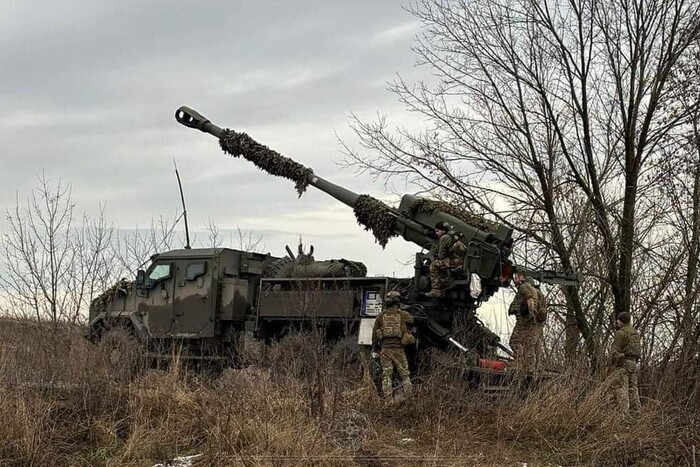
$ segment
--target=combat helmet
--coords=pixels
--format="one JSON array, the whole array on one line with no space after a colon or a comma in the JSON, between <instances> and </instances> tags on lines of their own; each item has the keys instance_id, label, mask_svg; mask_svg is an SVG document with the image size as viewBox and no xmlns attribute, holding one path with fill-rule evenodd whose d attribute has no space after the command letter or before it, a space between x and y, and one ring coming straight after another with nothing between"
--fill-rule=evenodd
<instances>
[{"instance_id":1,"label":"combat helmet","mask_svg":"<svg viewBox=\"0 0 700 467\"><path fill-rule=\"evenodd\" d=\"M435 227L436 231L437 229L442 230L445 232L447 232L452 229L451 228L451 227L447 222L443 221L440 221L436 223Z\"/></svg>"},{"instance_id":2,"label":"combat helmet","mask_svg":"<svg viewBox=\"0 0 700 467\"><path fill-rule=\"evenodd\" d=\"M390 302L398 302L400 299L401 295L398 291L393 290L389 291L385 294L385 301Z\"/></svg>"},{"instance_id":3,"label":"combat helmet","mask_svg":"<svg viewBox=\"0 0 700 467\"><path fill-rule=\"evenodd\" d=\"M629 324L631 321L631 317L630 313L626 312L622 312L617 315L616 319L623 323L624 324Z\"/></svg>"}]
</instances>

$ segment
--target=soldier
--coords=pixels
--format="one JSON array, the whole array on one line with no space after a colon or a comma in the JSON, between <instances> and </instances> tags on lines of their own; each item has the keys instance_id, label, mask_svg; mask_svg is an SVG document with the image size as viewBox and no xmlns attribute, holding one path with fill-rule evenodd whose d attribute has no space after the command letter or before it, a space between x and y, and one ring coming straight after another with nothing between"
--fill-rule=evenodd
<instances>
[{"instance_id":1,"label":"soldier","mask_svg":"<svg viewBox=\"0 0 700 467\"><path fill-rule=\"evenodd\" d=\"M541 363L543 342L543 331L547 316L544 294L534 284L534 280L517 271L512 278L518 288L514 299L511 303L508 314L516 316L516 324L512 332L509 343L515 354L515 367L521 371L536 371Z\"/></svg>"},{"instance_id":2,"label":"soldier","mask_svg":"<svg viewBox=\"0 0 700 467\"><path fill-rule=\"evenodd\" d=\"M431 290L426 295L430 297L441 297L444 295L443 288L449 285L450 281L450 271L461 268L463 264L466 247L460 240L458 234L450 231L450 227L445 221L439 221L435 227L435 234L438 239L437 249L434 253L433 259L430 265Z\"/></svg>"},{"instance_id":3,"label":"soldier","mask_svg":"<svg viewBox=\"0 0 700 467\"><path fill-rule=\"evenodd\" d=\"M634 415L638 414L640 410L640 402L638 390L638 363L641 353L640 333L631 325L631 315L625 311L617 315L615 325L617 329L610 350L611 365L615 368L607 380L616 404L623 415L630 413Z\"/></svg>"},{"instance_id":4,"label":"soldier","mask_svg":"<svg viewBox=\"0 0 700 467\"><path fill-rule=\"evenodd\" d=\"M396 291L389 291L385 297L385 310L378 315L375 321L372 334L373 350L380 349L380 360L382 371L382 388L383 396L387 399L392 398L392 380L394 367L399 374L406 394L410 393L412 387L407 360L402 340L408 331L408 326L414 322L413 317L407 312L400 309L400 294Z\"/></svg>"},{"instance_id":5,"label":"soldier","mask_svg":"<svg viewBox=\"0 0 700 467\"><path fill-rule=\"evenodd\" d=\"M544 329L548 315L548 310L546 304L546 298L539 286L535 286L537 297L535 320L535 326L533 330L534 360L534 369L537 370L542 366L544 355Z\"/></svg>"}]
</instances>

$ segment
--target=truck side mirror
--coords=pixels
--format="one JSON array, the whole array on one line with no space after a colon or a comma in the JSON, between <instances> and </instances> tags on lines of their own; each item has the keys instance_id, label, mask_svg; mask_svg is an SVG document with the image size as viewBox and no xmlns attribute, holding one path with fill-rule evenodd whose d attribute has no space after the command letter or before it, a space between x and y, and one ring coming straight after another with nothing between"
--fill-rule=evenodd
<instances>
[{"instance_id":1,"label":"truck side mirror","mask_svg":"<svg viewBox=\"0 0 700 467\"><path fill-rule=\"evenodd\" d=\"M137 272L136 279L136 285L139 286L143 286L145 283L145 279L146 275L144 270L139 269Z\"/></svg>"}]
</instances>

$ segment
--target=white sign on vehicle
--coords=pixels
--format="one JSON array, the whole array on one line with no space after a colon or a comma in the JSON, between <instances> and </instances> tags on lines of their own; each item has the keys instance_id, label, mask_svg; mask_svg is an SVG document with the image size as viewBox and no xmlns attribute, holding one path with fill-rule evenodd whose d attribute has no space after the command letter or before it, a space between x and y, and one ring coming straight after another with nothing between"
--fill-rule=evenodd
<instances>
[{"instance_id":1,"label":"white sign on vehicle","mask_svg":"<svg viewBox=\"0 0 700 467\"><path fill-rule=\"evenodd\" d=\"M372 345L372 332L375 320L375 318L361 318L358 335L358 344L363 345Z\"/></svg>"},{"instance_id":2,"label":"white sign on vehicle","mask_svg":"<svg viewBox=\"0 0 700 467\"><path fill-rule=\"evenodd\" d=\"M379 291L370 291L368 290L364 292L363 314L367 316L376 316L381 313L383 304L381 295Z\"/></svg>"}]
</instances>

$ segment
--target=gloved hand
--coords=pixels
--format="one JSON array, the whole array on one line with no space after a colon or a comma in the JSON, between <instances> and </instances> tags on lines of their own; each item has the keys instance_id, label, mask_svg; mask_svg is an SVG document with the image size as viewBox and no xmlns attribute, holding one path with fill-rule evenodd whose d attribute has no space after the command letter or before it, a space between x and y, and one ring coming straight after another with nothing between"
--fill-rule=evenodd
<instances>
[{"instance_id":1,"label":"gloved hand","mask_svg":"<svg viewBox=\"0 0 700 467\"><path fill-rule=\"evenodd\" d=\"M531 317L534 317L536 314L538 305L536 300L533 298L531 298L527 300L527 306Z\"/></svg>"}]
</instances>

